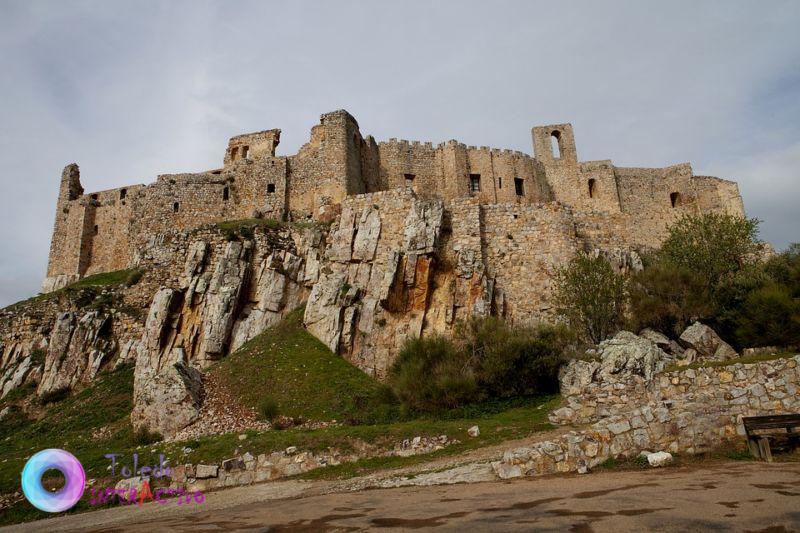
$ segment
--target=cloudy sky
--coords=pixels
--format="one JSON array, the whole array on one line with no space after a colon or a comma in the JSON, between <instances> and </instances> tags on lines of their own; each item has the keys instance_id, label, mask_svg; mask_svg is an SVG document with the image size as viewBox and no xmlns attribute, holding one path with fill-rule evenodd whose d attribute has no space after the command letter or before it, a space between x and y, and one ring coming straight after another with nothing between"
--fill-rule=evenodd
<instances>
[{"instance_id":1,"label":"cloudy sky","mask_svg":"<svg viewBox=\"0 0 800 533\"><path fill-rule=\"evenodd\" d=\"M581 160L610 158L620 166L660 166L689 161L696 172L738 180L749 215L763 220L762 236L781 248L800 237L800 1L581 2L437 2L98 1L0 1L0 159L2 190L0 197L0 306L35 294L44 275L61 168L70 161L79 163L86 191L150 182L160 173L206 170L220 165L228 137L245 132L276 127L283 129L279 154L292 154L305 140L321 113L345 107L358 119L363 134L438 142L454 138L467 143L532 152L529 130L533 125L572 122Z\"/></svg>"}]
</instances>

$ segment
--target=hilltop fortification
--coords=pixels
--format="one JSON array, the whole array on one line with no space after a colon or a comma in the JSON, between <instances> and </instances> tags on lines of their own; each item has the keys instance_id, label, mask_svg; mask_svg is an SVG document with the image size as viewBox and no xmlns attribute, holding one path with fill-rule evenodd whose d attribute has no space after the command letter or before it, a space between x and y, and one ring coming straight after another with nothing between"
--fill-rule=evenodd
<instances>
[{"instance_id":1,"label":"hilltop fortification","mask_svg":"<svg viewBox=\"0 0 800 533\"><path fill-rule=\"evenodd\" d=\"M571 124L536 126L532 130L534 156L515 151L465 145L454 140L438 144L393 139L379 143L371 136L363 137L357 122L348 112L341 110L322 115L320 123L312 128L310 140L293 156L276 156L281 130L275 129L231 137L220 168L199 173L160 175L153 184L84 193L77 164L67 165L62 175L44 292L51 291L88 275L131 267L140 262L143 248L168 231L193 229L209 223L243 218L268 218L280 221L331 221L338 217L347 198L357 202L359 195L410 188L419 199L440 199L448 211L467 205L475 206L477 220L454 223L451 229L454 239L497 234L522 230L522 222L512 222L558 212L564 223L597 241L633 248L659 245L667 225L684 214L714 211L743 214L743 204L736 184L719 178L694 175L688 162L662 168L618 168L609 160L580 162ZM492 256L498 249L487 242L482 251ZM509 213L502 221L493 219L498 212Z\"/></svg>"}]
</instances>

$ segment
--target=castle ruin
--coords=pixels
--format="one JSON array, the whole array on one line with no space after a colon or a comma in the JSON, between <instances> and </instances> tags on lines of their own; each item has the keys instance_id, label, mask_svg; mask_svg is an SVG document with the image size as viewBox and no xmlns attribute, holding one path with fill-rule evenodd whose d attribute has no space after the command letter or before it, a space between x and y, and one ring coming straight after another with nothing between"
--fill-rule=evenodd
<instances>
[{"instance_id":1,"label":"castle ruin","mask_svg":"<svg viewBox=\"0 0 800 533\"><path fill-rule=\"evenodd\" d=\"M355 119L343 109L322 115L320 123L312 128L310 141L291 157L274 154L281 137L279 128L230 138L222 168L199 173L161 175L150 185L136 185L85 194L76 164L67 165L62 175L46 276L42 289L47 293L88 275L131 267L137 263L142 250L159 235L173 230L190 230L209 223L246 218L269 218L281 221L332 221L340 215L344 200L375 192L408 189L418 198L440 199L449 213L472 205L476 219L466 217L459 228L457 212L451 230L454 236L477 236L483 256L501 253L488 236L524 235L525 222L557 212L569 228L564 233L588 239L595 248L600 244L631 249L657 246L664 238L668 225L683 215L714 211L744 215L743 205L736 183L714 177L694 175L688 162L662 168L618 168L609 160L579 162L572 126L566 123L532 128L534 156L515 151L465 145L453 140L440 144L392 139L379 143L371 136L363 137ZM500 212L509 216L495 221Z\"/></svg>"}]
</instances>

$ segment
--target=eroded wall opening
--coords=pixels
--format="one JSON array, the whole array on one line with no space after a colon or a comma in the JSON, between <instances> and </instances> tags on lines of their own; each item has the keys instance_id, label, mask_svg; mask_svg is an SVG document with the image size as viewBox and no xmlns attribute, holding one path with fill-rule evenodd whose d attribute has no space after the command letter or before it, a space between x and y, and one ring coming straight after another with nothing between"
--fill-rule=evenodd
<instances>
[{"instance_id":1,"label":"eroded wall opening","mask_svg":"<svg viewBox=\"0 0 800 533\"><path fill-rule=\"evenodd\" d=\"M672 192L671 194L670 192L670 200L672 208L674 208L680 206L682 201L680 193L676 192Z\"/></svg>"},{"instance_id":2,"label":"eroded wall opening","mask_svg":"<svg viewBox=\"0 0 800 533\"><path fill-rule=\"evenodd\" d=\"M227 186L226 185L223 189L223 201L227 201L229 198L229 187Z\"/></svg>"},{"instance_id":3,"label":"eroded wall opening","mask_svg":"<svg viewBox=\"0 0 800 533\"><path fill-rule=\"evenodd\" d=\"M271 183L267 184L267 193L275 193L276 188L274 183Z\"/></svg>"},{"instance_id":4,"label":"eroded wall opening","mask_svg":"<svg viewBox=\"0 0 800 533\"><path fill-rule=\"evenodd\" d=\"M124 200L126 198L127 194L127 190L124 188L120 190L119 197L120 200Z\"/></svg>"},{"instance_id":5,"label":"eroded wall opening","mask_svg":"<svg viewBox=\"0 0 800 533\"><path fill-rule=\"evenodd\" d=\"M174 213L178 213L179 211L180 205L179 207L179 202L174 202L173 205L173 211Z\"/></svg>"},{"instance_id":6,"label":"eroded wall opening","mask_svg":"<svg viewBox=\"0 0 800 533\"><path fill-rule=\"evenodd\" d=\"M230 157L231 161L235 161L236 158L238 154L238 147L232 147L230 151Z\"/></svg>"},{"instance_id":7,"label":"eroded wall opening","mask_svg":"<svg viewBox=\"0 0 800 533\"><path fill-rule=\"evenodd\" d=\"M524 179L522 178L514 178L515 192L516 196L524 196Z\"/></svg>"},{"instance_id":8,"label":"eroded wall opening","mask_svg":"<svg viewBox=\"0 0 800 533\"><path fill-rule=\"evenodd\" d=\"M589 198L594 198L596 191L596 180L593 178L588 180L588 190Z\"/></svg>"},{"instance_id":9,"label":"eroded wall opening","mask_svg":"<svg viewBox=\"0 0 800 533\"><path fill-rule=\"evenodd\" d=\"M415 178L415 174L404 174L405 186L408 187L413 187L413 183Z\"/></svg>"},{"instance_id":10,"label":"eroded wall opening","mask_svg":"<svg viewBox=\"0 0 800 533\"><path fill-rule=\"evenodd\" d=\"M242 159L246 159L248 158L249 150L249 146L243 146L241 149L241 157Z\"/></svg>"}]
</instances>

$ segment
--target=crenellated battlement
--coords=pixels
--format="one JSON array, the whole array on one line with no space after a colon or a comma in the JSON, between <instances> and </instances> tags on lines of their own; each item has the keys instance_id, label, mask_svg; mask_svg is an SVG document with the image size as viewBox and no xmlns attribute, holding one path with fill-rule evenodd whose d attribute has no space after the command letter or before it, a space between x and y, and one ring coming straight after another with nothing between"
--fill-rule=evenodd
<instances>
[{"instance_id":1,"label":"crenellated battlement","mask_svg":"<svg viewBox=\"0 0 800 533\"><path fill-rule=\"evenodd\" d=\"M577 215L583 213L625 221L612 224L613 237L644 246L659 244L669 224L684 214L714 211L744 214L744 210L736 183L712 177L694 175L688 162L655 169L615 167L611 160L579 161L572 125L566 123L532 127L533 155L515 150L469 145L453 139L438 143L394 138L377 142L372 135L362 136L357 120L344 109L320 115L320 122L312 128L308 142L294 155L275 156L282 130L275 128L230 137L220 168L204 172L159 175L153 183L85 193L77 164L67 165L62 173L46 281L42 289L48 291L90 274L134 266L138 250L157 235L225 220L263 217L279 220L332 220L338 216L346 199L370 193L378 203L404 189L422 198L437 198L452 206L551 206ZM488 212L502 211L508 207L491 208Z\"/></svg>"}]
</instances>

